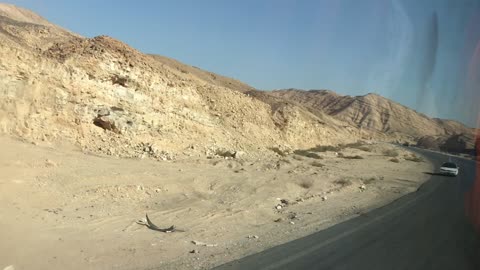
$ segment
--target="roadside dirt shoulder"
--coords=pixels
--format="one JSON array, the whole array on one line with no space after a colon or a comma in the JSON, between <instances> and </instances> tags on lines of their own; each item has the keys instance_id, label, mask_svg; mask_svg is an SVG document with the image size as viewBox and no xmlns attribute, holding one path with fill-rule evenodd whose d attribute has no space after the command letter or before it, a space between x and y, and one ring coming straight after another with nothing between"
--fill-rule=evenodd
<instances>
[{"instance_id":1,"label":"roadside dirt shoulder","mask_svg":"<svg viewBox=\"0 0 480 270\"><path fill-rule=\"evenodd\" d=\"M251 160L216 158L158 162L149 160L125 159L87 155L70 149L44 148L6 138L0 138L1 153L0 159L0 261L19 269L147 269L151 268L172 269L206 269L312 233L371 210L417 189L420 184L427 180L432 168L430 164L402 149L379 144L346 146L336 149L319 149L302 150L269 160ZM147 214L158 227L165 228L175 225L179 231L170 233L155 231L136 223Z\"/></svg>"}]
</instances>

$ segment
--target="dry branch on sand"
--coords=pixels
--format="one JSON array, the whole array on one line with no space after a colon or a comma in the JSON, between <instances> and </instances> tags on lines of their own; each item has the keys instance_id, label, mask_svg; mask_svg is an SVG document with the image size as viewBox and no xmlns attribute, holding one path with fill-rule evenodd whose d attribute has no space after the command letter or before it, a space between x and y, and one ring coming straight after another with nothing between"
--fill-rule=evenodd
<instances>
[{"instance_id":1,"label":"dry branch on sand","mask_svg":"<svg viewBox=\"0 0 480 270\"><path fill-rule=\"evenodd\" d=\"M141 220L139 220L135 223L142 225L143 225L152 230L158 231L166 233L177 232L185 232L182 230L177 229L174 225L173 225L167 228L161 228L156 225L153 223L151 221L148 216L148 214L146 214L146 218Z\"/></svg>"}]
</instances>

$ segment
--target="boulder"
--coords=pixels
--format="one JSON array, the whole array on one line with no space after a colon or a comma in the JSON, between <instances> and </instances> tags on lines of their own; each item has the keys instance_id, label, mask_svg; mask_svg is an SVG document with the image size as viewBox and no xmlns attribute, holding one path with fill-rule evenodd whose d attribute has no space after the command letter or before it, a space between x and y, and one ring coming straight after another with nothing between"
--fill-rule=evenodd
<instances>
[{"instance_id":1,"label":"boulder","mask_svg":"<svg viewBox=\"0 0 480 270\"><path fill-rule=\"evenodd\" d=\"M429 149L434 150L440 150L440 143L438 139L432 136L426 136L419 138L416 145L417 147Z\"/></svg>"}]
</instances>

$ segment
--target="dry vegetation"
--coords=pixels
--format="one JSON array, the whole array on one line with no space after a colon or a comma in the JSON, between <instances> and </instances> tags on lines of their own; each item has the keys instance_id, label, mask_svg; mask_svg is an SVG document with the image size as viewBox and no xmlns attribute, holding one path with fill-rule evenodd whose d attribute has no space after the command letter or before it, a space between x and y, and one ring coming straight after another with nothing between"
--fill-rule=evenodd
<instances>
[{"instance_id":1,"label":"dry vegetation","mask_svg":"<svg viewBox=\"0 0 480 270\"><path fill-rule=\"evenodd\" d=\"M284 157L288 155L288 151L282 150L280 148L276 147L272 147L268 149L279 155L280 156Z\"/></svg>"},{"instance_id":2,"label":"dry vegetation","mask_svg":"<svg viewBox=\"0 0 480 270\"><path fill-rule=\"evenodd\" d=\"M348 178L340 178L342 179L335 180L334 183L335 184L341 187L344 187L349 186L353 184L352 180L351 180Z\"/></svg>"},{"instance_id":3,"label":"dry vegetation","mask_svg":"<svg viewBox=\"0 0 480 270\"><path fill-rule=\"evenodd\" d=\"M311 164L311 166L317 167L321 167L319 168L326 166L324 164L317 161L315 161L309 164Z\"/></svg>"},{"instance_id":4,"label":"dry vegetation","mask_svg":"<svg viewBox=\"0 0 480 270\"><path fill-rule=\"evenodd\" d=\"M315 153L309 152L311 151L301 150L295 150L294 153L295 154L297 155L306 157L316 159L321 159L323 158L319 155Z\"/></svg>"},{"instance_id":5,"label":"dry vegetation","mask_svg":"<svg viewBox=\"0 0 480 270\"><path fill-rule=\"evenodd\" d=\"M296 160L301 161L305 160L305 158L301 156L297 155L293 155L293 157L292 158Z\"/></svg>"},{"instance_id":6,"label":"dry vegetation","mask_svg":"<svg viewBox=\"0 0 480 270\"><path fill-rule=\"evenodd\" d=\"M299 186L305 189L309 189L313 187L314 185L314 180L310 179L304 179L299 182Z\"/></svg>"},{"instance_id":7,"label":"dry vegetation","mask_svg":"<svg viewBox=\"0 0 480 270\"><path fill-rule=\"evenodd\" d=\"M342 153L338 153L338 157L346 159L363 159L365 158L359 155L346 155Z\"/></svg>"},{"instance_id":8,"label":"dry vegetation","mask_svg":"<svg viewBox=\"0 0 480 270\"><path fill-rule=\"evenodd\" d=\"M326 151L335 152L339 152L343 150L348 148L353 149L357 149L366 152L371 152L372 150L370 146L364 142L359 141L359 142L352 143L346 144L340 144L336 146L328 145L319 145L313 148L309 149L309 151L316 152L328 152Z\"/></svg>"},{"instance_id":9,"label":"dry vegetation","mask_svg":"<svg viewBox=\"0 0 480 270\"><path fill-rule=\"evenodd\" d=\"M358 147L356 148L358 149L366 152L370 152L373 150L368 146L360 146Z\"/></svg>"},{"instance_id":10,"label":"dry vegetation","mask_svg":"<svg viewBox=\"0 0 480 270\"><path fill-rule=\"evenodd\" d=\"M342 148L338 146L326 145L319 145L315 147L308 150L315 152L325 152L329 151L336 152L340 151Z\"/></svg>"},{"instance_id":11,"label":"dry vegetation","mask_svg":"<svg viewBox=\"0 0 480 270\"><path fill-rule=\"evenodd\" d=\"M397 157L399 156L399 152L397 150L391 149L387 149L389 150L386 150L382 153L386 156L389 157Z\"/></svg>"},{"instance_id":12,"label":"dry vegetation","mask_svg":"<svg viewBox=\"0 0 480 270\"><path fill-rule=\"evenodd\" d=\"M410 155L412 156L405 156L404 159L408 161L417 162L424 162L424 159L423 158L418 156L414 154Z\"/></svg>"},{"instance_id":13,"label":"dry vegetation","mask_svg":"<svg viewBox=\"0 0 480 270\"><path fill-rule=\"evenodd\" d=\"M341 146L342 149L347 148L351 148L356 149L367 152L371 152L371 148L363 142L355 142L357 143L346 144Z\"/></svg>"},{"instance_id":14,"label":"dry vegetation","mask_svg":"<svg viewBox=\"0 0 480 270\"><path fill-rule=\"evenodd\" d=\"M369 185L377 181L385 179L383 177L379 177L375 176L373 177L364 178L362 181L364 184Z\"/></svg>"}]
</instances>

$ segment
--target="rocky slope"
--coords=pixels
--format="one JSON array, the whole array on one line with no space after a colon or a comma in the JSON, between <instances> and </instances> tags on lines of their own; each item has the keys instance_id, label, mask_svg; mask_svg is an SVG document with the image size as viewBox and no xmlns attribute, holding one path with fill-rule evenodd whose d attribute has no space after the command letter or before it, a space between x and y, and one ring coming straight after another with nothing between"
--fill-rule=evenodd
<instances>
[{"instance_id":1,"label":"rocky slope","mask_svg":"<svg viewBox=\"0 0 480 270\"><path fill-rule=\"evenodd\" d=\"M462 133L466 138L473 138L474 130L456 121L433 118L433 119L393 101L375 94L369 94L362 96L343 96L327 90L315 90L305 91L294 89L287 90L280 90L271 92L271 95L292 101L307 108L313 112L319 111L355 126L373 132L377 132L385 134L392 138L400 138L414 140L426 136L438 137L444 140Z\"/></svg>"},{"instance_id":2,"label":"rocky slope","mask_svg":"<svg viewBox=\"0 0 480 270\"><path fill-rule=\"evenodd\" d=\"M456 135L444 136L425 136L421 137L417 140L416 145L418 147L434 150L447 152L457 154L466 154L472 156L476 156L475 148L476 150L475 142L476 138L474 134L454 134Z\"/></svg>"},{"instance_id":3,"label":"rocky slope","mask_svg":"<svg viewBox=\"0 0 480 270\"><path fill-rule=\"evenodd\" d=\"M258 156L272 153L271 148L294 149L350 142L360 139L405 140L413 141L425 136L441 137L443 141L456 134L464 134L466 138L473 138L473 130L455 121L429 118L397 103L374 94L356 97L342 96L330 91L310 91L288 90L263 92L239 81L193 67L163 56L144 54L119 41L107 36L86 38L52 24L33 12L7 4L0 4L0 107L0 133L15 136L36 143L50 144L64 142L76 144L84 151L127 157L148 157L163 159L196 155L222 155L233 156L235 152Z\"/></svg>"},{"instance_id":4,"label":"rocky slope","mask_svg":"<svg viewBox=\"0 0 480 270\"><path fill-rule=\"evenodd\" d=\"M9 5L0 4L0 133L16 136L32 142L48 144L64 142L73 143L85 151L127 157L151 157L159 159L169 159L181 156L245 153L252 155L271 153L268 149L275 147L296 149L310 147L320 144L335 144L358 139L361 135L359 129L343 123L344 128L329 124L337 121L325 114L321 118L300 106L289 103L280 109L247 93L253 91L251 87L237 81L193 68L188 68L171 59L144 54L115 39L105 36L85 38L51 24L29 11Z\"/></svg>"},{"instance_id":5,"label":"rocky slope","mask_svg":"<svg viewBox=\"0 0 480 270\"><path fill-rule=\"evenodd\" d=\"M229 88L233 90L239 91L245 93L256 89L240 81L201 69L197 67L188 65L167 57L158 55L151 55L154 59L161 63L166 67L179 71L184 74L189 74L205 83L216 85L216 86Z\"/></svg>"}]
</instances>

